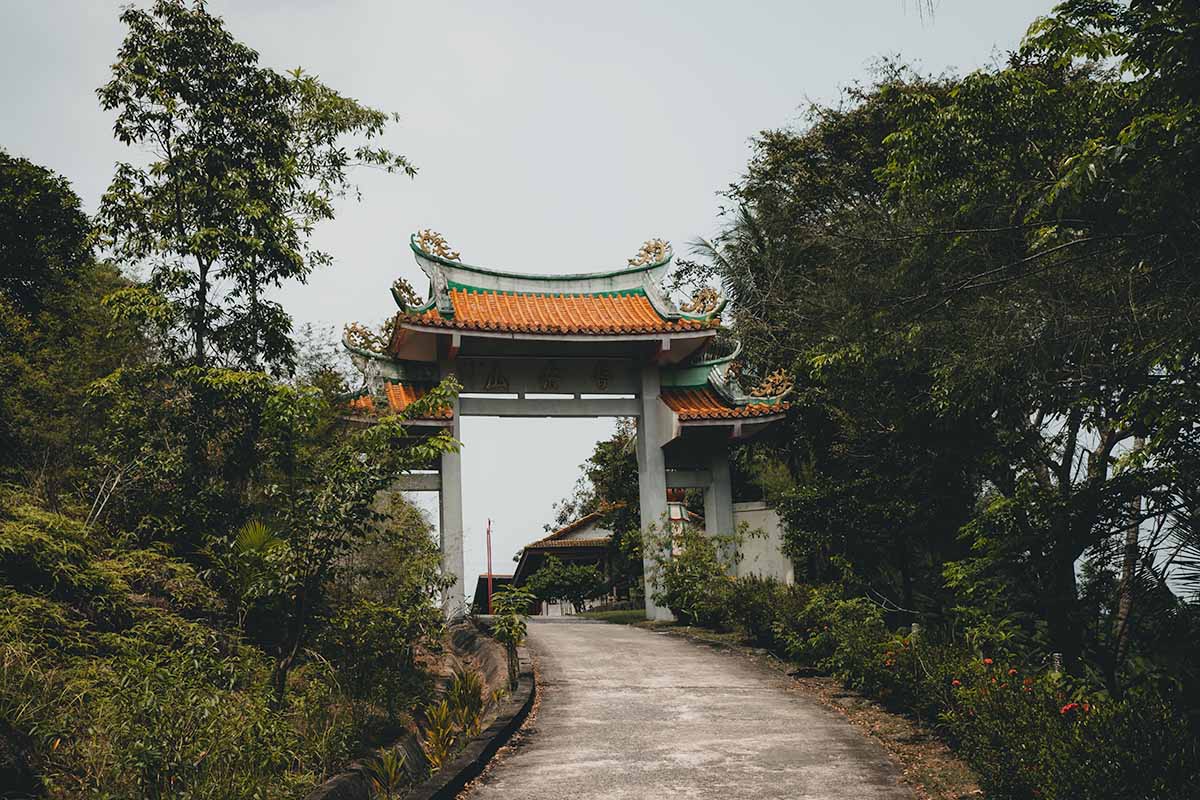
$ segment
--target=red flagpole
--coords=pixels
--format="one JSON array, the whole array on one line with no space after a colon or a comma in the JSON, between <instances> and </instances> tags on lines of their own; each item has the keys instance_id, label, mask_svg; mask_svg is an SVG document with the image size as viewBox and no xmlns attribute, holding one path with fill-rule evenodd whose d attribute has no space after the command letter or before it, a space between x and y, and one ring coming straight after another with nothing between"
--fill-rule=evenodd
<instances>
[{"instance_id":1,"label":"red flagpole","mask_svg":"<svg viewBox=\"0 0 1200 800\"><path fill-rule=\"evenodd\" d=\"M490 616L492 612L493 577L492 568L491 526L490 517L487 521L486 533L487 539L487 612Z\"/></svg>"}]
</instances>

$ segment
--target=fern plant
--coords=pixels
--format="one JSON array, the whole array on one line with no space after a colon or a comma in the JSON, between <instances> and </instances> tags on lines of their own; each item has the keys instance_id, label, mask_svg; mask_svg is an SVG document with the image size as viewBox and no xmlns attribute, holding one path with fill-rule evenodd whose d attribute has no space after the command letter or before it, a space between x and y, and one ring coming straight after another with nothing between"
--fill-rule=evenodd
<instances>
[{"instance_id":1,"label":"fern plant","mask_svg":"<svg viewBox=\"0 0 1200 800\"><path fill-rule=\"evenodd\" d=\"M459 668L455 673L447 691L447 698L459 730L469 738L478 734L481 727L484 709L483 686L481 678L476 672Z\"/></svg>"},{"instance_id":2,"label":"fern plant","mask_svg":"<svg viewBox=\"0 0 1200 800\"><path fill-rule=\"evenodd\" d=\"M407 777L405 772L406 754L396 749L380 750L363 763L363 770L370 783L373 797L388 800L398 797Z\"/></svg>"},{"instance_id":3,"label":"fern plant","mask_svg":"<svg viewBox=\"0 0 1200 800\"><path fill-rule=\"evenodd\" d=\"M432 770L437 771L449 762L454 753L458 738L453 714L449 702L444 699L426 708L427 725L423 744L423 748Z\"/></svg>"}]
</instances>

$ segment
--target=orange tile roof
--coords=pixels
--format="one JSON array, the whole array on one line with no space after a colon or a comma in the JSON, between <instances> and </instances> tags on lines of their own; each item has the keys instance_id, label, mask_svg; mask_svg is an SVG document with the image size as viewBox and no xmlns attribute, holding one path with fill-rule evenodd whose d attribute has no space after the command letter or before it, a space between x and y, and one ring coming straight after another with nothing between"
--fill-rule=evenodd
<instances>
[{"instance_id":1,"label":"orange tile roof","mask_svg":"<svg viewBox=\"0 0 1200 800\"><path fill-rule=\"evenodd\" d=\"M419 386L400 383L391 382L383 384L388 402L388 410L393 413L400 413L427 393L429 387ZM349 400L349 405L351 410L369 414L376 413L376 405L373 397L367 394ZM418 419L439 419L450 420L453 416L452 408L443 407L421 415Z\"/></svg>"},{"instance_id":2,"label":"orange tile roof","mask_svg":"<svg viewBox=\"0 0 1200 800\"><path fill-rule=\"evenodd\" d=\"M669 321L660 316L643 292L592 294L550 294L502 292L457 288L450 288L449 293L456 315L450 319L443 318L435 308L420 314L401 314L398 320L412 324L457 329L529 333L610 335L697 331L718 327L719 319Z\"/></svg>"},{"instance_id":3,"label":"orange tile roof","mask_svg":"<svg viewBox=\"0 0 1200 800\"><path fill-rule=\"evenodd\" d=\"M762 403L735 407L727 405L715 392L707 388L695 388L693 389L664 389L661 393L662 401L676 413L681 421L728 419L740 419L776 415L788 409L788 403L779 403L772 405Z\"/></svg>"}]
</instances>

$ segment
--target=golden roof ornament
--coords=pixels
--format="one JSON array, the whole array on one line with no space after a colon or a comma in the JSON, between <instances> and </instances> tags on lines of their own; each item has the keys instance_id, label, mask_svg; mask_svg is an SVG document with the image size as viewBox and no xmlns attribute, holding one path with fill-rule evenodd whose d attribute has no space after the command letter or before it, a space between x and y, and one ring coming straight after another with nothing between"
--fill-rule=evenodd
<instances>
[{"instance_id":1,"label":"golden roof ornament","mask_svg":"<svg viewBox=\"0 0 1200 800\"><path fill-rule=\"evenodd\" d=\"M683 303L678 307L686 313L701 314L708 314L716 311L720 304L720 296L716 290L709 286L704 286L696 290L689 302Z\"/></svg>"},{"instance_id":2,"label":"golden roof ornament","mask_svg":"<svg viewBox=\"0 0 1200 800\"><path fill-rule=\"evenodd\" d=\"M662 239L657 238L645 241L635 257L628 259L629 267L638 267L664 261L670 249L669 243Z\"/></svg>"},{"instance_id":3,"label":"golden roof ornament","mask_svg":"<svg viewBox=\"0 0 1200 800\"><path fill-rule=\"evenodd\" d=\"M422 302L412 284L402 277L396 279L393 284L393 293L403 302L405 309L422 305Z\"/></svg>"},{"instance_id":4,"label":"golden roof ornament","mask_svg":"<svg viewBox=\"0 0 1200 800\"><path fill-rule=\"evenodd\" d=\"M790 377L785 369L780 368L771 373L756 386L751 394L756 397L779 397L791 391L794 385Z\"/></svg>"},{"instance_id":5,"label":"golden roof ornament","mask_svg":"<svg viewBox=\"0 0 1200 800\"><path fill-rule=\"evenodd\" d=\"M353 347L357 349L375 353L382 353L386 351L388 342L385 332L389 324L385 322L381 327L381 331L377 332L358 322L352 322L344 325L344 332L343 341Z\"/></svg>"},{"instance_id":6,"label":"golden roof ornament","mask_svg":"<svg viewBox=\"0 0 1200 800\"><path fill-rule=\"evenodd\" d=\"M460 254L456 251L452 250L444 237L439 233L430 229L418 230L417 239L418 246L424 253L448 260L461 261Z\"/></svg>"}]
</instances>

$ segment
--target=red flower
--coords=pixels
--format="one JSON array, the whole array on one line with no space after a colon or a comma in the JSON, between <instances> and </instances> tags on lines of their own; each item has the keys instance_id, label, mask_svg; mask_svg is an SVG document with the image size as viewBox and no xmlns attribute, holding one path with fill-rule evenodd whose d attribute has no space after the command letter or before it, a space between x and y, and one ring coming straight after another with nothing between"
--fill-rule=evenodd
<instances>
[{"instance_id":1,"label":"red flower","mask_svg":"<svg viewBox=\"0 0 1200 800\"><path fill-rule=\"evenodd\" d=\"M1090 704L1086 702L1084 702L1081 707L1082 707L1082 711L1085 713L1090 713Z\"/></svg>"},{"instance_id":2,"label":"red flower","mask_svg":"<svg viewBox=\"0 0 1200 800\"><path fill-rule=\"evenodd\" d=\"M983 661L984 664L989 666L993 664L993 659L989 658L984 658Z\"/></svg>"},{"instance_id":3,"label":"red flower","mask_svg":"<svg viewBox=\"0 0 1200 800\"><path fill-rule=\"evenodd\" d=\"M1060 715L1066 715L1071 713L1080 708L1079 704L1075 702L1069 702L1060 708Z\"/></svg>"},{"instance_id":4,"label":"red flower","mask_svg":"<svg viewBox=\"0 0 1200 800\"><path fill-rule=\"evenodd\" d=\"M963 684L958 679L954 679L950 684L954 687L959 687Z\"/></svg>"},{"instance_id":5,"label":"red flower","mask_svg":"<svg viewBox=\"0 0 1200 800\"><path fill-rule=\"evenodd\" d=\"M1015 676L1018 672L1015 668L1011 668L1008 670L1008 674L1011 678L1011 676Z\"/></svg>"}]
</instances>

